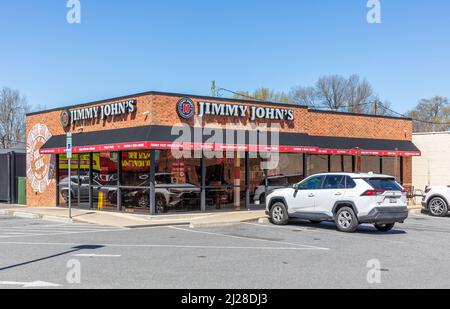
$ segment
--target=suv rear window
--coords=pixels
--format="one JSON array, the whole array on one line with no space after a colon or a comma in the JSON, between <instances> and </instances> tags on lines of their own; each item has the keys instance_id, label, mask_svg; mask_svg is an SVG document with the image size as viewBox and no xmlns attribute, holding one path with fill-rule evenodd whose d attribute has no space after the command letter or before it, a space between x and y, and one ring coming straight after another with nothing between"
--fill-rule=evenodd
<instances>
[{"instance_id":1,"label":"suv rear window","mask_svg":"<svg viewBox=\"0 0 450 309\"><path fill-rule=\"evenodd\" d=\"M364 180L369 183L375 190L379 190L390 191L388 190L395 191L402 191L402 189L396 181L392 178L370 178Z\"/></svg>"}]
</instances>

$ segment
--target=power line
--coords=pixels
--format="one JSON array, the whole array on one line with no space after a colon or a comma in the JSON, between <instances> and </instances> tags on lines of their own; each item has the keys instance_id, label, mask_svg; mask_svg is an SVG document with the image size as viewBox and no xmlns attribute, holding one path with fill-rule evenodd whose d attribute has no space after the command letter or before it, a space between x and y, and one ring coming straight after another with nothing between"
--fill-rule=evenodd
<instances>
[{"instance_id":1,"label":"power line","mask_svg":"<svg viewBox=\"0 0 450 309\"><path fill-rule=\"evenodd\" d=\"M407 118L412 119L412 121L424 123L434 125L450 125L450 122L436 122L428 121L410 117L406 115L393 110L382 103L383 102L378 101L376 102L371 102L359 103L354 105L350 105L342 106L343 109L355 108L370 105L376 104L383 108L383 109L403 118ZM233 94L239 96L250 99L256 101L264 102L265 101L252 96L234 91L224 88L218 88L216 92L217 93L220 91L225 91ZM323 107L323 110L333 110L329 106L325 104L321 104L321 107ZM361 115L366 115L369 113L361 113ZM289 102L295 105L299 105L293 102ZM273 102L276 103L282 103L280 102ZM308 106L306 105L300 105L302 106ZM319 109L319 107L313 107ZM381 116L383 115L378 115Z\"/></svg>"},{"instance_id":2,"label":"power line","mask_svg":"<svg viewBox=\"0 0 450 309\"><path fill-rule=\"evenodd\" d=\"M439 125L450 125L450 122L436 122L428 121L409 117L414 121L428 124ZM384 108L394 114L399 115L403 117L407 117L406 115L399 113L387 107L380 102L379 104Z\"/></svg>"}]
</instances>

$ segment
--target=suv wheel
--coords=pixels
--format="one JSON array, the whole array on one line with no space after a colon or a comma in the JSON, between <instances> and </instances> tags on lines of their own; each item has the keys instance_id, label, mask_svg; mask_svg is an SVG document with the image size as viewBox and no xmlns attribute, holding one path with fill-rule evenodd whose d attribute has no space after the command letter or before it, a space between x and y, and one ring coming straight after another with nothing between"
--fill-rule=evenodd
<instances>
[{"instance_id":1,"label":"suv wheel","mask_svg":"<svg viewBox=\"0 0 450 309\"><path fill-rule=\"evenodd\" d=\"M166 212L166 204L165 197L161 195L157 195L159 196L156 196L156 206L155 204L156 212L157 214L161 214Z\"/></svg>"},{"instance_id":2,"label":"suv wheel","mask_svg":"<svg viewBox=\"0 0 450 309\"><path fill-rule=\"evenodd\" d=\"M285 225L288 223L289 219L288 213L284 203L279 202L279 203L274 204L271 210L270 215L270 222L276 225Z\"/></svg>"},{"instance_id":3,"label":"suv wheel","mask_svg":"<svg viewBox=\"0 0 450 309\"><path fill-rule=\"evenodd\" d=\"M150 203L149 202L150 199L148 195L146 194L142 194L144 195L141 195L138 199L137 203L140 208L148 208Z\"/></svg>"},{"instance_id":4,"label":"suv wheel","mask_svg":"<svg viewBox=\"0 0 450 309\"><path fill-rule=\"evenodd\" d=\"M389 224L376 224L374 225L377 230L381 232L386 232L390 231L394 228L395 224L396 223L393 223Z\"/></svg>"},{"instance_id":5,"label":"suv wheel","mask_svg":"<svg viewBox=\"0 0 450 309\"><path fill-rule=\"evenodd\" d=\"M448 207L445 200L439 197L434 197L429 203L429 210L431 215L437 217L442 217L446 216L448 211Z\"/></svg>"},{"instance_id":6,"label":"suv wheel","mask_svg":"<svg viewBox=\"0 0 450 309\"><path fill-rule=\"evenodd\" d=\"M338 231L350 233L355 232L358 226L358 220L352 208L348 207L342 207L344 208L339 209L335 216L335 220L337 227Z\"/></svg>"}]
</instances>

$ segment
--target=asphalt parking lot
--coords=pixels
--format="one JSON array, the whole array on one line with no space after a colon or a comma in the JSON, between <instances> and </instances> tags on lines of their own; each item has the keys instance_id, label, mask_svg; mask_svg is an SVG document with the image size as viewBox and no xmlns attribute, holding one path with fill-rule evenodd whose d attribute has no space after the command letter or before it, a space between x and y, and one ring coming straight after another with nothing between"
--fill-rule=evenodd
<instances>
[{"instance_id":1,"label":"asphalt parking lot","mask_svg":"<svg viewBox=\"0 0 450 309\"><path fill-rule=\"evenodd\" d=\"M85 225L72 225L4 216L0 216L0 288L184 288L231 288L235 289L250 288L450 288L450 218L433 218L422 215L412 215L405 224L386 234L378 232L371 226L363 226L354 234L338 233L332 224L313 225L303 222L295 222L288 226L281 227L251 223L218 228L197 229L193 230L183 226L130 229L123 229Z\"/></svg>"}]
</instances>

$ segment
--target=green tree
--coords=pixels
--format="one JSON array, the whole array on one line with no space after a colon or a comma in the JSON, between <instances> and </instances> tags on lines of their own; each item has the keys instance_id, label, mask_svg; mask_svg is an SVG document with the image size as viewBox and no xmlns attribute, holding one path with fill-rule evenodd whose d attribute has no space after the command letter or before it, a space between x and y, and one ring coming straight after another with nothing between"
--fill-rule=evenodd
<instances>
[{"instance_id":1,"label":"green tree","mask_svg":"<svg viewBox=\"0 0 450 309\"><path fill-rule=\"evenodd\" d=\"M449 99L444 97L436 96L430 99L424 99L420 100L417 106L412 110L408 114L408 116L414 119L414 132L429 132L450 131L450 106Z\"/></svg>"},{"instance_id":2,"label":"green tree","mask_svg":"<svg viewBox=\"0 0 450 309\"><path fill-rule=\"evenodd\" d=\"M290 100L289 95L283 92L278 92L270 89L268 88L262 87L257 89L252 93L251 93L247 91L239 91L235 94L233 96L234 99L247 99L260 101L280 103L290 103Z\"/></svg>"}]
</instances>

